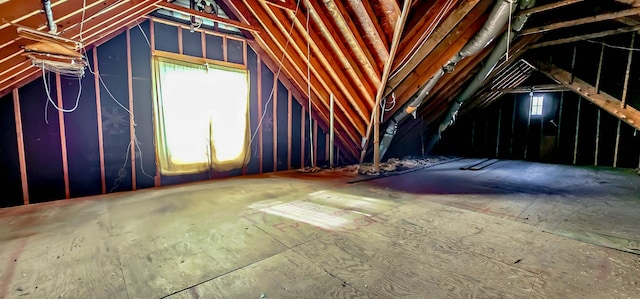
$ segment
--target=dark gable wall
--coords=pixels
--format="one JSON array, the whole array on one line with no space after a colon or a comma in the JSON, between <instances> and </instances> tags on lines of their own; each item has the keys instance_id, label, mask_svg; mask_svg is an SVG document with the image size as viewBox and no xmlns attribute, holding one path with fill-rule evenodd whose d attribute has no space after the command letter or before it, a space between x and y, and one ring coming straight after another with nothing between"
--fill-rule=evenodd
<instances>
[{"instance_id":1,"label":"dark gable wall","mask_svg":"<svg viewBox=\"0 0 640 299\"><path fill-rule=\"evenodd\" d=\"M182 50L185 55L202 57L202 33L154 21L154 35L152 40L150 20L128 30L131 45L127 48L127 31L87 52L91 69L99 72L108 90L98 82L96 89L96 78L88 69L81 81L82 91L78 108L74 113L65 113L60 120L58 111L46 103L46 94L42 77L18 89L24 142L29 203L34 203L62 199L66 197L63 161L62 141L66 144L67 154L69 196L73 198L103 193L101 176L98 111L101 115L104 157L105 187L106 193L153 187L156 174L152 106L151 51L142 29L150 41L155 40L156 49L179 54L179 29L182 37ZM250 73L250 108L251 136L255 136L251 145L251 159L247 167L226 172L210 172L181 176L160 176L159 185L166 185L239 175L288 169L289 158L293 169L310 165L310 160L301 158L302 134L309 138L308 113L304 127L301 123L301 117L305 110L280 81L277 85L277 91L270 100L275 70L269 69L249 46L246 63ZM0 207L22 205L23 199L13 96L9 94L0 100L0 203ZM53 73L48 78L52 100L57 103L56 89L58 79L65 108L73 107L80 85L77 79L58 78ZM205 34L206 58L224 61L223 37L219 35ZM135 185L132 179L132 162L127 150L135 150L130 145L130 116L112 97L133 112L137 141L135 167ZM241 40L227 39L227 61L244 64L243 44ZM318 126L317 147L317 160L321 165L325 159L325 135ZM64 124L66 139L61 139L60 126L61 119ZM265 112L261 130L257 130L260 119L259 111ZM130 79L127 58L128 52L131 57L131 75ZM292 114L288 114L288 99L291 98ZM129 106L129 88L131 88L133 105ZM291 120L291 137L288 133L289 116ZM307 139L305 157L309 155ZM93 61L97 52L97 66ZM288 152L290 139L292 151ZM47 123L45 119L45 107L47 111Z\"/></svg>"},{"instance_id":2,"label":"dark gable wall","mask_svg":"<svg viewBox=\"0 0 640 299\"><path fill-rule=\"evenodd\" d=\"M504 97L487 108L463 117L451 128L444 132L441 142L436 149L436 153L476 157L483 157L525 160L565 164L596 165L596 142L597 144L597 166L614 166L614 161L617 135L618 119L590 102L571 92L546 93L543 116L533 116L528 126L529 95L510 95ZM633 127L621 122L616 167L637 168L639 163L640 149L640 137ZM578 115L578 104L581 108ZM598 126L598 112L600 121Z\"/></svg>"},{"instance_id":3,"label":"dark gable wall","mask_svg":"<svg viewBox=\"0 0 640 299\"><path fill-rule=\"evenodd\" d=\"M640 133L630 126L590 102L571 92L544 93L545 98L543 116L533 116L528 124L528 113L530 105L530 98L529 94L506 95L485 109L461 116L457 123L445 132L437 150L437 152L480 157L496 157L568 164L613 166L628 168L639 168L640 144ZM631 34L620 34L593 41L583 41L577 43L539 49L530 55L541 61L548 61L568 71L573 71L574 75L592 85L596 85L600 55L602 50L603 60L599 90L622 100L629 51L625 49L631 43ZM636 51L632 58L626 101L628 105L640 110L640 58ZM532 78L531 82L524 84L536 84L540 79ZM572 67L574 51L576 63ZM605 42L605 47L599 42Z\"/></svg>"}]
</instances>

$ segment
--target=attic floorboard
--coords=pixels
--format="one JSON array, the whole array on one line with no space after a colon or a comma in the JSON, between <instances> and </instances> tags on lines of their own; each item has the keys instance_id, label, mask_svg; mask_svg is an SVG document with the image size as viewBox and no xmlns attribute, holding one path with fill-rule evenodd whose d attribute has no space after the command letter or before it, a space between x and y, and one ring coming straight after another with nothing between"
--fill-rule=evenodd
<instances>
[{"instance_id":1,"label":"attic floorboard","mask_svg":"<svg viewBox=\"0 0 640 299\"><path fill-rule=\"evenodd\" d=\"M232 298L417 297L567 297L632 297L640 292L640 258L636 254L589 244L610 240L637 242L640 230L637 216L640 211L640 177L628 171L540 164L516 161L463 159L400 175L348 184L355 176L342 172L307 174L287 172L115 194L0 210L0 298Z\"/></svg>"}]
</instances>

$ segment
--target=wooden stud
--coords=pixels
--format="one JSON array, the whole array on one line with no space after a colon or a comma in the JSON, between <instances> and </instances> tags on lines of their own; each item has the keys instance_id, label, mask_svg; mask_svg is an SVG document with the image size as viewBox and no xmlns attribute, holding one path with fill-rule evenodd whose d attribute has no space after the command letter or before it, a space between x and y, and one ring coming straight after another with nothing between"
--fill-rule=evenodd
<instances>
[{"instance_id":1,"label":"wooden stud","mask_svg":"<svg viewBox=\"0 0 640 299\"><path fill-rule=\"evenodd\" d=\"M97 47L92 50L93 52L94 78L94 83L96 98L96 105L97 121L98 135L99 155L99 159L101 176L101 180L102 194L106 194L107 190L106 189L105 163L104 146L104 142L102 122L101 103L99 73L98 58Z\"/></svg>"},{"instance_id":2,"label":"wooden stud","mask_svg":"<svg viewBox=\"0 0 640 299\"><path fill-rule=\"evenodd\" d=\"M599 108L597 111L596 134L595 141L595 146L594 165L597 166L598 166L599 143L600 137L600 133L601 115L601 111Z\"/></svg>"},{"instance_id":3,"label":"wooden stud","mask_svg":"<svg viewBox=\"0 0 640 299\"><path fill-rule=\"evenodd\" d=\"M130 133L130 149L131 171L132 189L134 192L137 188L136 157L136 142L135 125L133 101L133 77L132 73L131 50L131 42L130 31L129 28L126 32L127 56L127 67L128 89L129 118L130 126L129 125ZM179 29L179 33L183 30ZM178 36L181 37L181 34Z\"/></svg>"},{"instance_id":4,"label":"wooden stud","mask_svg":"<svg viewBox=\"0 0 640 299\"><path fill-rule=\"evenodd\" d=\"M223 38L223 61L228 62L228 58L227 39L225 35Z\"/></svg>"},{"instance_id":5,"label":"wooden stud","mask_svg":"<svg viewBox=\"0 0 640 299\"><path fill-rule=\"evenodd\" d=\"M287 89L288 94L288 98L287 101L288 105L287 112L287 140L288 138L287 145L287 169L291 169L292 149L292 93L288 90Z\"/></svg>"},{"instance_id":6,"label":"wooden stud","mask_svg":"<svg viewBox=\"0 0 640 299\"><path fill-rule=\"evenodd\" d=\"M313 124L313 162L312 166L315 167L317 166L317 157L318 149L317 145L318 135L318 124L316 120L312 120Z\"/></svg>"},{"instance_id":7,"label":"wooden stud","mask_svg":"<svg viewBox=\"0 0 640 299\"><path fill-rule=\"evenodd\" d=\"M248 65L247 54L248 51L247 46L248 48L246 40L242 40L243 48L243 63L245 66L246 67Z\"/></svg>"},{"instance_id":8,"label":"wooden stud","mask_svg":"<svg viewBox=\"0 0 640 299\"><path fill-rule=\"evenodd\" d=\"M21 112L19 94L18 89L14 88L12 91L13 97L14 118L15 118L18 153L19 165L21 178L21 182L23 198L23 204L28 206L29 202L29 195L27 175L25 152L24 141L24 137L22 127Z\"/></svg>"},{"instance_id":9,"label":"wooden stud","mask_svg":"<svg viewBox=\"0 0 640 299\"><path fill-rule=\"evenodd\" d=\"M65 192L65 198L70 200L69 172L68 167L68 157L66 135L65 125L64 118L64 112L60 109L58 110L59 124L59 128L61 144L62 161L64 182ZM60 74L56 74L56 81L57 103L58 107L63 108L63 100L61 84L61 79Z\"/></svg>"},{"instance_id":10,"label":"wooden stud","mask_svg":"<svg viewBox=\"0 0 640 299\"><path fill-rule=\"evenodd\" d=\"M278 141L277 137L278 131L277 107L278 101L278 84L279 78L274 75L274 80L271 95L272 93L272 116L273 124L272 122L273 142L273 171L276 172L278 163Z\"/></svg>"},{"instance_id":11,"label":"wooden stud","mask_svg":"<svg viewBox=\"0 0 640 299\"><path fill-rule=\"evenodd\" d=\"M180 27L173 27L177 29L178 33L178 52L179 54L183 54L183 35L182 28ZM128 29L127 31L129 31Z\"/></svg>"},{"instance_id":12,"label":"wooden stud","mask_svg":"<svg viewBox=\"0 0 640 299\"><path fill-rule=\"evenodd\" d=\"M263 114L262 99L262 64L261 55L257 55L257 96L258 114L260 117L260 122L258 125L258 145L259 167L259 173L263 173L263 134L262 123L263 117L262 119Z\"/></svg>"},{"instance_id":13,"label":"wooden stud","mask_svg":"<svg viewBox=\"0 0 640 299\"><path fill-rule=\"evenodd\" d=\"M530 34L546 32L559 29L577 26L587 24L604 21L610 20L617 19L624 17L640 14L640 7L633 8L615 12L605 13L599 15L582 18L574 20L564 21L547 25L526 29L521 31L519 35L528 35Z\"/></svg>"},{"instance_id":14,"label":"wooden stud","mask_svg":"<svg viewBox=\"0 0 640 299\"><path fill-rule=\"evenodd\" d=\"M627 96L629 79L632 60L633 54L633 50L635 39L636 34L637 33L633 32L629 49L628 59L627 64L625 76L621 101L621 105L623 109L626 108L626 100Z\"/></svg>"},{"instance_id":15,"label":"wooden stud","mask_svg":"<svg viewBox=\"0 0 640 299\"><path fill-rule=\"evenodd\" d=\"M546 75L557 82L570 89L584 98L595 104L599 107L625 122L636 129L640 129L640 112L631 105L621 110L621 101L614 97L603 92L597 93L594 87L576 77L572 83L570 80L570 73L555 66L538 63L539 67L539 71Z\"/></svg>"},{"instance_id":16,"label":"wooden stud","mask_svg":"<svg viewBox=\"0 0 640 299\"><path fill-rule=\"evenodd\" d=\"M599 63L598 68L596 81L595 88L598 94L599 92L600 94L600 87L599 89L600 84L601 74L603 60L604 52L604 44L601 45L601 50L599 59Z\"/></svg>"},{"instance_id":17,"label":"wooden stud","mask_svg":"<svg viewBox=\"0 0 640 299\"><path fill-rule=\"evenodd\" d=\"M617 168L618 164L618 157L620 141L621 124L621 120L619 119L618 118L616 133L616 138L614 152L614 158L613 167L616 168Z\"/></svg>"},{"instance_id":18,"label":"wooden stud","mask_svg":"<svg viewBox=\"0 0 640 299\"><path fill-rule=\"evenodd\" d=\"M569 5L585 1L583 0L564 0L562 1L558 1L547 4L534 7L529 9L523 10L518 13L519 16L529 15L550 10L555 9Z\"/></svg>"},{"instance_id":19,"label":"wooden stud","mask_svg":"<svg viewBox=\"0 0 640 299\"><path fill-rule=\"evenodd\" d=\"M634 32L640 30L640 24L635 26L627 27L610 30L594 33L585 34L571 37L554 40L533 44L527 47L529 49L533 49L563 44L575 42L592 39L598 38L630 32Z\"/></svg>"},{"instance_id":20,"label":"wooden stud","mask_svg":"<svg viewBox=\"0 0 640 299\"><path fill-rule=\"evenodd\" d=\"M306 133L306 124L305 126L306 120L306 114L304 106L303 106L301 110L301 161L301 168L304 169L306 161L305 160L305 151L306 143L305 145Z\"/></svg>"},{"instance_id":21,"label":"wooden stud","mask_svg":"<svg viewBox=\"0 0 640 299\"><path fill-rule=\"evenodd\" d=\"M155 50L155 42L154 25L155 19L151 17L150 22L150 35L151 52L152 54ZM161 177L162 179L160 168L157 162L158 160L156 156L156 162L155 160L156 168L156 173L154 179L154 186L157 187L161 186ZM154 136L154 143L155 141L155 134Z\"/></svg>"},{"instance_id":22,"label":"wooden stud","mask_svg":"<svg viewBox=\"0 0 640 299\"><path fill-rule=\"evenodd\" d=\"M202 57L206 59L206 33L204 32L200 32L201 36L201 43ZM245 61L246 63L246 58Z\"/></svg>"},{"instance_id":23,"label":"wooden stud","mask_svg":"<svg viewBox=\"0 0 640 299\"><path fill-rule=\"evenodd\" d=\"M574 147L573 162L574 166L577 162L578 146L579 137L580 119L581 107L582 97L579 97L577 109L576 129L574 130L576 131L574 141Z\"/></svg>"},{"instance_id":24,"label":"wooden stud","mask_svg":"<svg viewBox=\"0 0 640 299\"><path fill-rule=\"evenodd\" d=\"M296 3L290 2L290 0L282 0L284 1L276 0L260 0L267 4L268 4L275 7L292 11L296 11L297 10Z\"/></svg>"}]
</instances>

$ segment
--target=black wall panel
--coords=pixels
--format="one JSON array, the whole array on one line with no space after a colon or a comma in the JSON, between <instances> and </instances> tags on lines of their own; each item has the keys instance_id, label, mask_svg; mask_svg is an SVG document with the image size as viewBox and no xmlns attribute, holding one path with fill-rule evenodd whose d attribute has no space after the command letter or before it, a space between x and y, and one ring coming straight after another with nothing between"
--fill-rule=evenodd
<instances>
[{"instance_id":1,"label":"black wall panel","mask_svg":"<svg viewBox=\"0 0 640 299\"><path fill-rule=\"evenodd\" d=\"M182 28L182 34L183 50L183 54L198 57L203 57L202 48L202 33L194 31L195 32L190 32L190 30Z\"/></svg>"},{"instance_id":2,"label":"black wall panel","mask_svg":"<svg viewBox=\"0 0 640 299\"><path fill-rule=\"evenodd\" d=\"M154 22L155 45L155 49L158 50L176 53L178 53L179 49L178 36L178 31L180 28L162 23Z\"/></svg>"},{"instance_id":3,"label":"black wall panel","mask_svg":"<svg viewBox=\"0 0 640 299\"><path fill-rule=\"evenodd\" d=\"M272 94L274 78L273 73L262 63L262 89L261 93L262 97L263 112L265 116L262 122L263 144L263 172L270 172L274 171L273 144L273 121L274 117L273 108L273 100L276 100Z\"/></svg>"},{"instance_id":4,"label":"black wall panel","mask_svg":"<svg viewBox=\"0 0 640 299\"><path fill-rule=\"evenodd\" d=\"M232 39L227 39L227 61L233 63L244 64L243 43L244 42L236 40Z\"/></svg>"},{"instance_id":5,"label":"black wall panel","mask_svg":"<svg viewBox=\"0 0 640 299\"><path fill-rule=\"evenodd\" d=\"M75 104L79 91L81 91L77 109L73 112L64 114L69 179L70 197L77 197L98 194L102 191L97 122L97 114L94 75L87 71L84 77L80 82L76 79L62 77L61 84L64 109L71 109ZM93 51L87 53L89 61L93 61Z\"/></svg>"},{"instance_id":6,"label":"black wall panel","mask_svg":"<svg viewBox=\"0 0 640 299\"><path fill-rule=\"evenodd\" d=\"M124 33L117 36L108 42L98 47L98 62L100 74L107 88L102 85L100 89L101 97L102 125L103 130L106 186L108 192L132 190L130 153L126 153L130 142L130 123L128 94L127 57L126 37Z\"/></svg>"},{"instance_id":7,"label":"black wall panel","mask_svg":"<svg viewBox=\"0 0 640 299\"><path fill-rule=\"evenodd\" d=\"M219 36L207 35L206 38L206 58L217 60L221 60L220 61L224 60L223 49L223 38Z\"/></svg>"},{"instance_id":8,"label":"black wall panel","mask_svg":"<svg viewBox=\"0 0 640 299\"><path fill-rule=\"evenodd\" d=\"M130 33L131 37L132 82L133 100L133 107L135 127L135 135L138 141L136 148L136 185L138 189L152 187L154 186L154 177L156 173L153 122L152 99L152 79L150 48L145 39L143 34L140 30L141 27L147 36L149 35L149 21L145 21L139 28L133 28Z\"/></svg>"},{"instance_id":9,"label":"black wall panel","mask_svg":"<svg viewBox=\"0 0 640 299\"><path fill-rule=\"evenodd\" d=\"M59 199L64 199L65 191L63 171L58 112L51 104L47 105L47 97L42 78L40 78L21 88L19 93L20 97L21 110L24 139L28 186L30 203L36 203ZM49 79L45 76L50 88L50 98L57 104L55 76L52 75ZM45 120L45 105L47 109L48 125Z\"/></svg>"},{"instance_id":10,"label":"black wall panel","mask_svg":"<svg viewBox=\"0 0 640 299\"><path fill-rule=\"evenodd\" d=\"M0 203L0 208L3 207L15 206L23 204L22 194L21 177L19 162L17 140L13 101L13 95L10 93L4 97L0 98L0 133L0 170Z\"/></svg>"},{"instance_id":11,"label":"black wall panel","mask_svg":"<svg viewBox=\"0 0 640 299\"><path fill-rule=\"evenodd\" d=\"M278 85L277 100L278 101L276 114L277 116L277 140L278 144L277 151L277 170L286 170L288 166L288 104L288 91L280 81L278 81Z\"/></svg>"},{"instance_id":12,"label":"black wall panel","mask_svg":"<svg viewBox=\"0 0 640 299\"><path fill-rule=\"evenodd\" d=\"M300 156L301 152L301 112L302 108L298 102L296 98L292 98L292 136L291 140L292 144L291 148L292 148L291 166L293 169L297 169L301 168L301 160Z\"/></svg>"}]
</instances>

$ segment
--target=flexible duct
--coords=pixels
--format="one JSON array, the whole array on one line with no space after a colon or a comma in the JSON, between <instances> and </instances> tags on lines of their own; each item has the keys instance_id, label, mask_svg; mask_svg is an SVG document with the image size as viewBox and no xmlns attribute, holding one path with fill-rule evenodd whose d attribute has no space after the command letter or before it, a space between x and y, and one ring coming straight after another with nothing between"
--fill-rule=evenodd
<instances>
[{"instance_id":1,"label":"flexible duct","mask_svg":"<svg viewBox=\"0 0 640 299\"><path fill-rule=\"evenodd\" d=\"M487 59L486 59L484 67L479 71L475 77L463 91L456 98L439 126L439 132L443 131L451 124L463 102L470 98L481 86L484 81L493 70L501 58L506 54L509 44L522 29L528 19L528 15L522 15L514 18L511 25L511 33L504 33L494 49ZM521 0L519 6L520 10L531 8L535 4L535 0Z\"/></svg>"},{"instance_id":2,"label":"flexible duct","mask_svg":"<svg viewBox=\"0 0 640 299\"><path fill-rule=\"evenodd\" d=\"M457 63L467 57L475 55L488 45L498 34L507 23L510 15L515 9L515 0L497 0L487 20L483 26L473 38L456 54L446 63L417 92L415 97L390 119L380 144L381 157L383 157L396 133L398 124L409 115L414 114L415 112L436 84L445 74L453 71ZM523 2L532 2L532 0L520 0Z\"/></svg>"},{"instance_id":3,"label":"flexible duct","mask_svg":"<svg viewBox=\"0 0 640 299\"><path fill-rule=\"evenodd\" d=\"M49 29L49 33L52 34L56 34L57 32L57 26L54 21L51 5L51 1L49 0L42 0L47 21Z\"/></svg>"}]
</instances>

